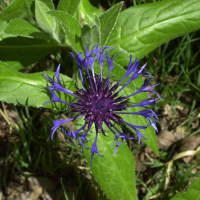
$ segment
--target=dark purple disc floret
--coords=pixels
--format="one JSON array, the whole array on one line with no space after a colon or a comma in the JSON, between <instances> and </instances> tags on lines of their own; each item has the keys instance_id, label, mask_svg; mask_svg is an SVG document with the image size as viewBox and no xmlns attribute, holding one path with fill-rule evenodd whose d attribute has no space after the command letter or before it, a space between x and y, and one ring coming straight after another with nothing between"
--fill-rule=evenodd
<instances>
[{"instance_id":1,"label":"dark purple disc floret","mask_svg":"<svg viewBox=\"0 0 200 200\"><path fill-rule=\"evenodd\" d=\"M130 56L130 61L126 72L122 79L116 82L110 80L111 72L114 67L113 61L118 54L115 56L110 57L108 53L113 50L111 47L106 47L100 48L99 45L96 45L88 52L89 44L86 49L86 56L82 53L76 52L76 55L69 53L75 59L78 66L83 87L81 88L76 87L76 91L73 92L63 87L60 81L60 64L52 80L45 71L43 77L52 84L48 88L51 92L52 101L49 101L45 103L56 102L67 104L73 117L66 120L57 120L53 121L54 125L51 130L51 137L53 141L53 136L58 127L62 124L69 121L84 117L85 123L82 127L74 132L67 133L63 128L62 130L64 134L78 140L82 146L82 150L87 141L86 137L92 125L95 124L96 134L95 140L91 148L91 164L95 152L101 157L97 149L97 143L98 133L107 136L103 128L103 123L107 126L115 136L116 146L114 154L115 154L119 145L123 144L123 139L136 139L137 137L140 143L141 138L146 139L139 130L144 129L151 125L157 131L155 119L158 116L147 106L152 105L156 106L156 99L148 98L136 104L130 105L129 98L134 95L144 92L153 92L160 98L158 94L150 89L158 85L159 84L147 88L149 80L145 81L139 90L127 96L120 95L120 92L131 82L140 77L153 77L150 73L145 70L145 65L138 69L139 63L136 59L132 64L132 56ZM148 125L142 126L133 125L124 121L122 117L118 114L124 114L139 115L145 118L149 123ZM68 94L76 98L76 103L69 103L62 100L56 95L55 91L60 91ZM134 135L125 134L118 129L114 124L125 124L134 130L136 134ZM94 62L95 56L100 63L100 76L96 76L94 72ZM103 80L103 64L106 59L109 67L109 73L107 78ZM131 107L139 107L144 109L137 112L122 112ZM127 77L129 77L129 81L123 85L120 83ZM84 81L83 68L86 69L87 77ZM85 84L88 79L89 84ZM86 131L81 134L84 129ZM121 142L119 142L119 138L121 138ZM57 82L55 79L56 76Z\"/></svg>"}]
</instances>

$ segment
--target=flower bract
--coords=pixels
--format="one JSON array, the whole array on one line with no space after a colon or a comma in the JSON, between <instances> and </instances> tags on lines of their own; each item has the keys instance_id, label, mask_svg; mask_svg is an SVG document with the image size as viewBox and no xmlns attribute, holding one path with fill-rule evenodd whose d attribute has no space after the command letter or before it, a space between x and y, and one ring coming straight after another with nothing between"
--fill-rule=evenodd
<instances>
[{"instance_id":1,"label":"flower bract","mask_svg":"<svg viewBox=\"0 0 200 200\"><path fill-rule=\"evenodd\" d=\"M111 73L114 67L115 67L114 60L117 55L109 57L109 54L114 48L108 46L100 48L99 45L95 45L89 52L89 44L86 49L85 56L82 52L69 53L76 61L79 70L82 86L80 89L77 85L75 93L63 87L63 86L60 80L60 64L53 78L49 77L45 71L43 77L51 84L47 87L51 93L52 100L45 103L56 102L67 104L73 117L66 120L57 120L53 121L54 125L51 130L51 135L52 141L55 132L63 123L83 117L85 122L83 126L74 132L68 132L62 128L63 133L73 139L77 139L82 146L82 150L84 148L87 141L87 137L93 124L95 125L96 135L92 147L90 147L91 155L91 164L95 153L101 156L98 151L97 146L98 134L102 134L109 137L106 133L103 127L103 123L115 136L116 147L114 153L115 154L119 145L123 144L123 141L129 139L136 139L140 142L141 138L146 139L142 134L140 130L145 129L149 126L152 126L157 131L156 123L155 119L159 119L158 118L154 111L148 107L152 105L156 106L156 100L160 98L158 94L151 89L159 84L146 88L149 84L149 80L146 80L142 86L135 92L127 96L120 95L120 93L128 84L137 79L142 77L153 78L153 76L145 70L146 64L139 68L139 62L136 57L136 61L132 62L132 57L130 54L130 61L128 65L127 70L123 77L120 80L116 81L111 80ZM120 116L125 115L135 115L144 117L148 123L143 126L128 123ZM157 99L149 98L137 103L131 103L130 97L144 92L151 92L157 95ZM74 102L66 102L58 97L55 91L60 91L72 96L77 100ZM128 134L123 132L116 127L116 124L124 124L132 129L136 134ZM100 76L95 75L94 66L95 60L98 61L100 69ZM105 79L103 71L103 65L107 62L109 69L108 75ZM139 107L141 111L135 112L128 112L127 110L132 107ZM128 81L122 85L122 81L128 77Z\"/></svg>"}]
</instances>

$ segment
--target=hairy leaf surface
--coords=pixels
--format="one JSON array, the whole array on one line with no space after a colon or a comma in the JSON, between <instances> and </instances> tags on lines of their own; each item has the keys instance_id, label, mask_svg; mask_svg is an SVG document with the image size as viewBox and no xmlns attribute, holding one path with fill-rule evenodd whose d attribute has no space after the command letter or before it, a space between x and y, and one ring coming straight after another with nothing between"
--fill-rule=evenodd
<instances>
[{"instance_id":1,"label":"hairy leaf surface","mask_svg":"<svg viewBox=\"0 0 200 200\"><path fill-rule=\"evenodd\" d=\"M53 35L55 30L56 24L56 22L54 18L46 13L47 12L51 10L55 10L53 3L51 0L47 1L43 0L36 0L35 3L35 14L37 22L41 28L43 30L48 33L52 34Z\"/></svg>"},{"instance_id":2,"label":"hairy leaf surface","mask_svg":"<svg viewBox=\"0 0 200 200\"><path fill-rule=\"evenodd\" d=\"M57 10L59 10L67 13L73 16L74 16L78 9L80 2L80 0L60 0L58 4Z\"/></svg>"},{"instance_id":3,"label":"hairy leaf surface","mask_svg":"<svg viewBox=\"0 0 200 200\"><path fill-rule=\"evenodd\" d=\"M104 46L117 21L117 19L119 15L120 10L123 4L123 2L122 2L120 3L119 3L114 6L105 12L99 17L100 21L101 25L100 23L101 39L101 45Z\"/></svg>"},{"instance_id":4,"label":"hairy leaf surface","mask_svg":"<svg viewBox=\"0 0 200 200\"><path fill-rule=\"evenodd\" d=\"M89 26L90 25L84 25L81 31L81 38L83 49L86 49L87 45L90 44L90 48L91 48L95 45L100 43L100 34L99 27L97 25L93 25Z\"/></svg>"},{"instance_id":5,"label":"hairy leaf surface","mask_svg":"<svg viewBox=\"0 0 200 200\"><path fill-rule=\"evenodd\" d=\"M61 23L61 25L65 32L67 38L71 44L72 48L76 51L82 51L81 42L81 28L82 28L79 22L72 16L62 11L49 11L48 14L54 16L59 23Z\"/></svg>"}]
</instances>

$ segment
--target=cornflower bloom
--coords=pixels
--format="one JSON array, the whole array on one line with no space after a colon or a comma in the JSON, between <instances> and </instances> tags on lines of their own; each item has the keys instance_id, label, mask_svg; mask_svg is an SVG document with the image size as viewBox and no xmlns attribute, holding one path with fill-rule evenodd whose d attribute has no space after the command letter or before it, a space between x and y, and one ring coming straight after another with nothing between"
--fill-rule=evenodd
<instances>
[{"instance_id":1,"label":"cornflower bloom","mask_svg":"<svg viewBox=\"0 0 200 200\"><path fill-rule=\"evenodd\" d=\"M136 104L130 105L129 98L137 94L145 92L151 92L155 94L160 98L157 92L150 90L159 84L147 88L150 80L146 80L139 90L127 96L120 96L120 92L131 82L138 78L145 77L153 77L150 73L145 70L146 64L139 68L139 61L135 60L132 64L132 57L130 54L130 61L125 74L122 79L117 82L115 81L111 81L111 72L114 67L113 61L118 54L115 56L109 57L109 52L113 50L108 46L101 48L96 44L89 52L89 44L86 49L86 54L76 52L75 54L69 53L75 60L78 66L79 71L82 84L82 88L75 87L77 91L73 92L63 87L60 80L60 64L52 80L45 71L43 76L51 85L47 87L51 93L52 100L45 103L58 102L69 105L69 109L73 117L66 120L57 120L53 121L54 125L51 130L51 137L52 141L55 132L59 126L66 122L78 119L79 118L84 117L85 123L81 128L73 132L72 131L68 132L62 128L63 133L73 139L77 139L82 146L82 151L87 141L87 136L93 124L95 125L96 135L93 145L90 149L91 153L91 165L94 154L95 153L101 156L98 151L97 146L97 142L98 134L102 134L106 136L106 134L103 128L103 123L108 127L115 136L116 146L114 153L115 154L119 145L123 144L123 140L132 139L136 139L140 142L141 138L146 139L139 130L141 129L145 129L149 126L153 126L156 131L157 131L155 119L158 116L147 106L152 105L156 106L156 100L159 99L148 98ZM124 121L122 117L118 115L121 114L139 115L145 118L150 123L143 126L134 125ZM72 96L76 99L75 103L65 102L56 95L55 91L60 91ZM131 135L121 132L114 124L125 124L134 130L135 135ZM103 80L103 64L106 59L109 67L108 77ZM94 70L94 62L96 56L100 66L100 76L96 76ZM122 112L132 107L137 107L144 108L143 110L136 112ZM130 77L127 83L123 85L121 83L126 77ZM87 75L87 79L84 80L83 72L83 68L85 68ZM81 133L84 129L85 133ZM74 113L77 116L73 116Z\"/></svg>"}]
</instances>

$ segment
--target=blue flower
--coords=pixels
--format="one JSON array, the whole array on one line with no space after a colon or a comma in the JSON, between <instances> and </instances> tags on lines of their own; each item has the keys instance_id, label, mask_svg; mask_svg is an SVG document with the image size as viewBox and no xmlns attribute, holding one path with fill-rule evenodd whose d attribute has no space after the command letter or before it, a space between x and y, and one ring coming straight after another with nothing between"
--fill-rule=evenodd
<instances>
[{"instance_id":1,"label":"blue flower","mask_svg":"<svg viewBox=\"0 0 200 200\"><path fill-rule=\"evenodd\" d=\"M115 56L109 57L109 52L113 50L112 47L107 47L100 48L99 45L95 45L89 52L89 44L86 49L86 55L77 51L76 54L69 53L75 60L78 66L79 71L82 84L82 88L75 87L77 91L73 92L63 87L60 81L60 64L52 80L45 71L43 76L51 85L47 87L51 92L51 96L52 100L45 103L56 102L67 104L73 117L66 120L57 120L53 121L54 125L51 130L51 139L53 140L54 133L61 124L73 120L84 117L85 123L81 128L73 132L68 132L62 128L63 133L73 139L77 139L82 146L82 151L87 141L87 135L92 125L95 124L96 136L94 142L90 150L92 155L91 158L91 165L94 154L95 153L101 156L98 151L97 144L98 134L106 135L102 125L105 124L115 136L116 147L114 153L115 154L119 145L123 144L123 140L132 139L136 139L140 142L141 138L146 139L139 130L144 129L152 125L157 132L155 118L158 119L157 115L149 108L150 104L156 106L156 100L160 98L158 94L154 91L150 90L159 84L146 88L149 84L149 80L146 80L139 90L127 96L121 96L120 93L129 83L140 77L153 77L145 68L146 64L139 68L139 61L135 60L132 64L132 57L130 54L130 61L126 72L122 79L117 82L111 81L111 72L114 67L113 61L118 54ZM123 119L119 114L139 115L145 118L150 123L143 126L133 125L123 120ZM129 97L143 92L150 92L154 93L159 97L155 99L149 98L144 100L136 104L130 105ZM62 100L56 95L55 91L61 91L76 98L76 103L69 103ZM125 124L135 131L135 135L129 135L118 130L115 124ZM103 63L107 61L109 68L109 73L107 78L103 80ZM96 56L100 66L100 76L96 76L94 70L94 62ZM137 112L123 112L132 107L139 107L144 109ZM126 84L122 85L122 81L129 76L129 80ZM87 77L84 81L83 69L87 72ZM121 137L121 142L118 141ZM84 130L83 134L80 132ZM75 113L78 113L75 117Z\"/></svg>"}]
</instances>

